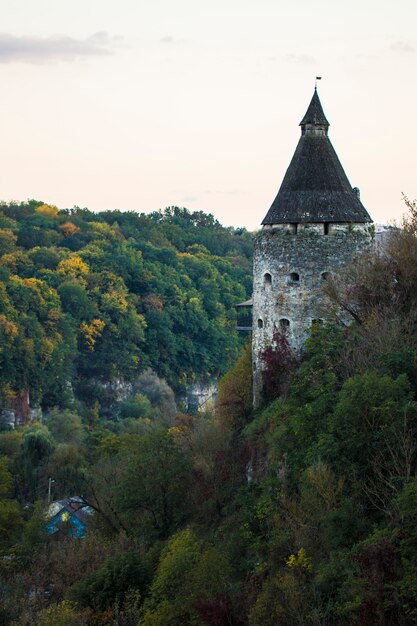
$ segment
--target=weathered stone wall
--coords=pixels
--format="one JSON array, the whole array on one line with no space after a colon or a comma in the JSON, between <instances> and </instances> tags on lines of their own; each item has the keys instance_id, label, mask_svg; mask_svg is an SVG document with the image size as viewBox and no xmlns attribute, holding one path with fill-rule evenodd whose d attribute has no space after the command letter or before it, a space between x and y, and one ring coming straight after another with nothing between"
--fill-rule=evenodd
<instances>
[{"instance_id":1,"label":"weathered stone wall","mask_svg":"<svg viewBox=\"0 0 417 626\"><path fill-rule=\"evenodd\" d=\"M325 320L329 313L329 303L322 290L322 284L328 274L336 273L340 268L349 264L357 254L365 250L371 244L373 228L370 224L339 224L308 223L304 224L284 224L268 226L261 231L255 240L254 257L253 322L253 332L254 404L258 405L262 386L262 364L259 353L272 344L273 335L276 329L285 331L291 346L297 351L301 348L308 334L308 330L314 320Z\"/></svg>"}]
</instances>

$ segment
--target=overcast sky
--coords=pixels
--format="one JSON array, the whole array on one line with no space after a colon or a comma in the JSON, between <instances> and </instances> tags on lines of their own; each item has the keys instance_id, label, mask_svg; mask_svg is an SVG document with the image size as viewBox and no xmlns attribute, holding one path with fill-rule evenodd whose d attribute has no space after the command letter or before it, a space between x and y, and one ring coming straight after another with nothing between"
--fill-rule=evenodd
<instances>
[{"instance_id":1,"label":"overcast sky","mask_svg":"<svg viewBox=\"0 0 417 626\"><path fill-rule=\"evenodd\" d=\"M329 135L352 185L360 188L363 204L378 223L398 219L403 211L401 193L417 198L417 33L417 3L413 0L315 0L147 0L0 0L0 77L2 88L0 115L0 198L7 201L34 198L63 207L81 206L96 211L107 209L150 211L174 204L213 213L223 224L257 229L277 192L300 135L299 125L313 93L315 76L320 74L319 93L330 127Z\"/></svg>"}]
</instances>

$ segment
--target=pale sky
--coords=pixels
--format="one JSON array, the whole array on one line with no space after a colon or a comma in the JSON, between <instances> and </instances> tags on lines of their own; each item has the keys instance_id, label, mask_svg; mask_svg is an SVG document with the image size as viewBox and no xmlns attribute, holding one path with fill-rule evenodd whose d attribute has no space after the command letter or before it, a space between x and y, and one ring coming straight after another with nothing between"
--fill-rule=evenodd
<instances>
[{"instance_id":1,"label":"pale sky","mask_svg":"<svg viewBox=\"0 0 417 626\"><path fill-rule=\"evenodd\" d=\"M34 198L65 208L76 205L96 211L107 209L151 211L173 204L212 213L223 224L257 229L276 195L300 135L299 125L313 93L315 75L323 76L318 91L330 125L329 135L352 185L360 188L362 202L377 223L399 219L404 209L400 193L417 198L417 2L413 0L292 0L147 0L0 0L0 79L2 87L0 114L0 199L7 201Z\"/></svg>"}]
</instances>

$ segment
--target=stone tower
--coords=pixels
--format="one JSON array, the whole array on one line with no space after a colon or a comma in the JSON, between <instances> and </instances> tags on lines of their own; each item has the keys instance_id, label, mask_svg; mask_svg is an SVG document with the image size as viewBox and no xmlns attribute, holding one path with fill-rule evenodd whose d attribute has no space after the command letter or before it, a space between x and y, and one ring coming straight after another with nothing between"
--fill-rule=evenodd
<instances>
[{"instance_id":1,"label":"stone tower","mask_svg":"<svg viewBox=\"0 0 417 626\"><path fill-rule=\"evenodd\" d=\"M273 343L273 336L276 330L286 333L290 345L296 350L300 350L308 334L309 328L315 320L323 320L326 316L326 299L322 291L322 283L330 275L351 262L354 256L368 247L372 239L372 221L359 198L359 190L352 188L328 136L329 126L316 90L301 124L301 137L277 195L262 223L262 228L255 241L254 254L253 321L252 339L254 378L254 404L258 405L262 388L262 361L259 354Z\"/></svg>"}]
</instances>

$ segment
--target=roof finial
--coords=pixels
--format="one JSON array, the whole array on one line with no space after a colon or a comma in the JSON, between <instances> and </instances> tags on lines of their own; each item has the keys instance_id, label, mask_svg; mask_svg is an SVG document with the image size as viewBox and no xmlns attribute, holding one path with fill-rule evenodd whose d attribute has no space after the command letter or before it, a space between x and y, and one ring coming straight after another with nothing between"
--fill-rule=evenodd
<instances>
[{"instance_id":1,"label":"roof finial","mask_svg":"<svg viewBox=\"0 0 417 626\"><path fill-rule=\"evenodd\" d=\"M315 91L317 91L317 81L322 79L322 77L320 76L316 76L315 83Z\"/></svg>"}]
</instances>

